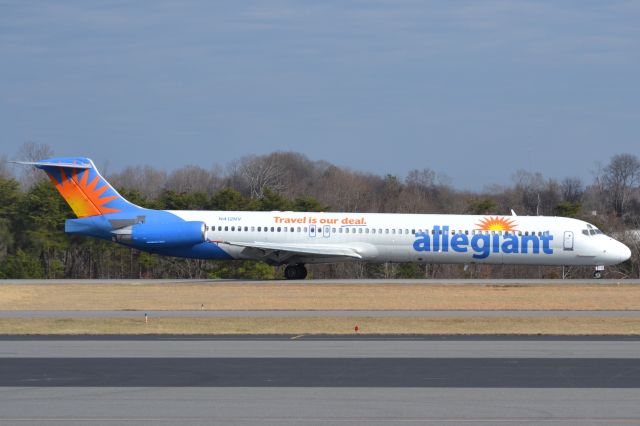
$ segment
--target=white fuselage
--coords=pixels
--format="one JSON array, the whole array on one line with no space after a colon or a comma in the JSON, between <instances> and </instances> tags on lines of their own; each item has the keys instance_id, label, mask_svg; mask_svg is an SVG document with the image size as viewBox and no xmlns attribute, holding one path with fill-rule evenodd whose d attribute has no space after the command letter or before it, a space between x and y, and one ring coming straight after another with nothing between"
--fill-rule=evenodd
<instances>
[{"instance_id":1,"label":"white fuselage","mask_svg":"<svg viewBox=\"0 0 640 426\"><path fill-rule=\"evenodd\" d=\"M353 257L313 255L314 249L351 250L362 260L372 262L477 263L544 265L609 265L622 262L629 258L631 252L625 245L603 234L596 228L581 220L560 217L526 216L399 214L216 211L169 211L184 220L205 222L207 229L207 240L214 242L231 257L237 259L264 259L270 249L295 252L298 247L307 254L296 254L283 261L271 259L273 263L313 263L354 260ZM258 256L253 244L262 250Z\"/></svg>"}]
</instances>

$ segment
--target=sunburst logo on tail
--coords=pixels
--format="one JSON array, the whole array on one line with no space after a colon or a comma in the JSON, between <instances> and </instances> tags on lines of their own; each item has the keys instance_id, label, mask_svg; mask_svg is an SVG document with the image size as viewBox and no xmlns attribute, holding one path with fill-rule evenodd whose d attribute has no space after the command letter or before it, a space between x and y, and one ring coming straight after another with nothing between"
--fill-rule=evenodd
<instances>
[{"instance_id":1,"label":"sunburst logo on tail","mask_svg":"<svg viewBox=\"0 0 640 426\"><path fill-rule=\"evenodd\" d=\"M71 169L71 176L67 176L64 168L60 166L60 181L51 173L47 171L49 177L59 192L65 199L75 213L79 218L93 216L109 213L121 212L121 210L105 207L107 203L117 198L119 195L114 195L102 196L109 187L107 183L102 181L98 174L89 183L89 169L82 170L79 178L77 169ZM96 188L100 182L103 185L98 188Z\"/></svg>"},{"instance_id":2,"label":"sunburst logo on tail","mask_svg":"<svg viewBox=\"0 0 640 426\"><path fill-rule=\"evenodd\" d=\"M502 217L488 217L480 220L476 225L478 230L497 231L515 231L516 224L514 220Z\"/></svg>"}]
</instances>

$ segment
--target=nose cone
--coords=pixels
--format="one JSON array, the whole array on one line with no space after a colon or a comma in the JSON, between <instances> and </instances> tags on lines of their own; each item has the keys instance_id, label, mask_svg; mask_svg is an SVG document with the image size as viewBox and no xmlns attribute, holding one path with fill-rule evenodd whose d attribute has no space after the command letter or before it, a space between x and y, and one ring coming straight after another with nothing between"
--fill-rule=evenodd
<instances>
[{"instance_id":1,"label":"nose cone","mask_svg":"<svg viewBox=\"0 0 640 426\"><path fill-rule=\"evenodd\" d=\"M618 261L620 262L624 262L630 258L631 256L631 250L625 244L618 242L619 246L617 250L616 250L619 255L620 260Z\"/></svg>"},{"instance_id":2,"label":"nose cone","mask_svg":"<svg viewBox=\"0 0 640 426\"><path fill-rule=\"evenodd\" d=\"M600 247L602 251L600 255L596 257L602 264L607 265L612 265L624 262L631 257L631 252L629 248L624 244L608 236L608 241L603 241Z\"/></svg>"}]
</instances>

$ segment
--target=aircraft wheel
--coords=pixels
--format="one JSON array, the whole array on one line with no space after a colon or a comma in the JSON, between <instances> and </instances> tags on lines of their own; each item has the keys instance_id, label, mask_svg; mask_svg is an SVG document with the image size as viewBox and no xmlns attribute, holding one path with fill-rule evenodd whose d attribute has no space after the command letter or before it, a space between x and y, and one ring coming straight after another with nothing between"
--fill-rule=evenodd
<instances>
[{"instance_id":1,"label":"aircraft wheel","mask_svg":"<svg viewBox=\"0 0 640 426\"><path fill-rule=\"evenodd\" d=\"M305 279L307 276L307 270L305 266L301 264L299 265L297 265L298 275L298 279Z\"/></svg>"},{"instance_id":2,"label":"aircraft wheel","mask_svg":"<svg viewBox=\"0 0 640 426\"><path fill-rule=\"evenodd\" d=\"M600 271L595 271L593 276L597 279L601 279L602 277L602 272Z\"/></svg>"},{"instance_id":3,"label":"aircraft wheel","mask_svg":"<svg viewBox=\"0 0 640 426\"><path fill-rule=\"evenodd\" d=\"M295 265L289 265L285 267L284 275L286 279L291 280L305 279L307 275L307 271L305 266L301 264L297 264Z\"/></svg>"}]
</instances>

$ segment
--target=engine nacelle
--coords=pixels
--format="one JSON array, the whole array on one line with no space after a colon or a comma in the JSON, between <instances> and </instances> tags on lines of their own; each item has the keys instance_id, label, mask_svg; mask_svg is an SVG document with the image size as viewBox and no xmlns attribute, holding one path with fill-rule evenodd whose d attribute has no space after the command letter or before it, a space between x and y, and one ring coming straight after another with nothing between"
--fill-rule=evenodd
<instances>
[{"instance_id":1,"label":"engine nacelle","mask_svg":"<svg viewBox=\"0 0 640 426\"><path fill-rule=\"evenodd\" d=\"M192 246L204 242L206 238L206 227L204 223L199 221L188 221L186 222L178 222L155 224L148 224L144 223L132 225L125 230L120 230L112 232L116 241L136 246L157 247L175 247Z\"/></svg>"}]
</instances>

